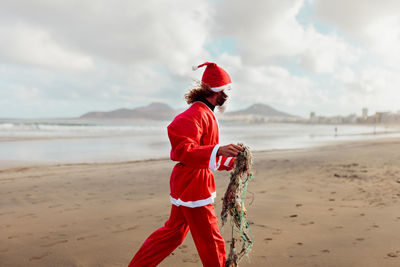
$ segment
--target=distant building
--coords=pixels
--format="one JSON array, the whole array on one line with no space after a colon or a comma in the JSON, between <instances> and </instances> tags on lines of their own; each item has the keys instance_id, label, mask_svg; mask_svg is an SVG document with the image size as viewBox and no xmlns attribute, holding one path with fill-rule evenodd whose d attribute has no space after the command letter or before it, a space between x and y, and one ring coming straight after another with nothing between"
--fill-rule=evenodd
<instances>
[{"instance_id":1,"label":"distant building","mask_svg":"<svg viewBox=\"0 0 400 267\"><path fill-rule=\"evenodd\" d=\"M380 123L387 122L390 116L390 113L388 112L376 112L375 117L375 122Z\"/></svg>"},{"instance_id":2,"label":"distant building","mask_svg":"<svg viewBox=\"0 0 400 267\"><path fill-rule=\"evenodd\" d=\"M368 117L368 108L363 108L362 111L362 117L363 119L367 119Z\"/></svg>"},{"instance_id":3,"label":"distant building","mask_svg":"<svg viewBox=\"0 0 400 267\"><path fill-rule=\"evenodd\" d=\"M319 121L317 120L319 120L315 113L316 112L311 112L310 115L310 122L313 123L318 123Z\"/></svg>"},{"instance_id":4,"label":"distant building","mask_svg":"<svg viewBox=\"0 0 400 267\"><path fill-rule=\"evenodd\" d=\"M355 114L352 114L348 115L348 116L344 118L344 122L347 123L356 123L357 121L357 115Z\"/></svg>"}]
</instances>

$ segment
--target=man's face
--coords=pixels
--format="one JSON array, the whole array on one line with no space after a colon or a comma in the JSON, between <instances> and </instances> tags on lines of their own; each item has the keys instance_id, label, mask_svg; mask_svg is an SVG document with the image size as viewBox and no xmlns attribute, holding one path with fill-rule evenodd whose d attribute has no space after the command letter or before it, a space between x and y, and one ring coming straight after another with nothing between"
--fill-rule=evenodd
<instances>
[{"instance_id":1,"label":"man's face","mask_svg":"<svg viewBox=\"0 0 400 267\"><path fill-rule=\"evenodd\" d=\"M224 113L226 108L226 102L229 97L228 96L224 89L223 91L220 91L218 96L217 99L217 107L220 113Z\"/></svg>"},{"instance_id":2,"label":"man's face","mask_svg":"<svg viewBox=\"0 0 400 267\"><path fill-rule=\"evenodd\" d=\"M228 99L228 95L223 91L225 90L221 91L220 90L217 100L217 106L223 106L223 105L226 101Z\"/></svg>"}]
</instances>

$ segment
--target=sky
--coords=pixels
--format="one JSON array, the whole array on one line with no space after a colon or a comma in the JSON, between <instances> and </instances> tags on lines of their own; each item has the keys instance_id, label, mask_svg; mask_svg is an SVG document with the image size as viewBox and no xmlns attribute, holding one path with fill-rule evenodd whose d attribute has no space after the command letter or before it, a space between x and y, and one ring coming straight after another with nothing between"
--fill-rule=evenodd
<instances>
[{"instance_id":1,"label":"sky","mask_svg":"<svg viewBox=\"0 0 400 267\"><path fill-rule=\"evenodd\" d=\"M233 88L228 110L243 109L255 103L267 104L279 110L308 118L310 111L327 116L361 114L362 107L368 108L370 114L379 111L399 112L400 108L400 0L385 0L385 4L377 0L257 0L253 1L225 0L171 0L167 1L151 0L142 1L70 0L0 0L0 117L25 118L76 117L90 111L107 111L119 108L133 108L160 101L176 108L184 108L186 104L183 97L194 80L200 80L204 68L192 72L192 66L208 61L217 63L229 73L233 82Z\"/></svg>"}]
</instances>

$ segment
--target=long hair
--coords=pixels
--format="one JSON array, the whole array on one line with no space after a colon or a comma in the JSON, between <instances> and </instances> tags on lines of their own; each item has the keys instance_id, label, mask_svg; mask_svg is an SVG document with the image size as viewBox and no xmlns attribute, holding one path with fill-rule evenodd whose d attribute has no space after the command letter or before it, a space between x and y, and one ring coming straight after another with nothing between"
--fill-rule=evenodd
<instances>
[{"instance_id":1,"label":"long hair","mask_svg":"<svg viewBox=\"0 0 400 267\"><path fill-rule=\"evenodd\" d=\"M187 103L187 104L191 104L202 99L212 96L215 92L211 90L210 86L200 81L194 81L194 83L191 87L189 92L184 95L186 96L184 96Z\"/></svg>"}]
</instances>

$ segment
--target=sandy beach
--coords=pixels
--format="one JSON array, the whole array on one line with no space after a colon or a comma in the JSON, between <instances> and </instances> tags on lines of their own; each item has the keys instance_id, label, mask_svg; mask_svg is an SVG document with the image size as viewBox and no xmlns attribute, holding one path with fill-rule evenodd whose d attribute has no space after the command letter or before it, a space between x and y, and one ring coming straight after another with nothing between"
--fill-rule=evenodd
<instances>
[{"instance_id":1,"label":"sandy beach","mask_svg":"<svg viewBox=\"0 0 400 267\"><path fill-rule=\"evenodd\" d=\"M254 246L249 258L242 261L240 266L296 266L353 267L400 266L400 185L397 181L400 177L400 139L382 139L303 149L259 152L255 153L254 178L249 185L248 204L248 218L252 223ZM68 164L2 167L0 173L0 266L14 267L24 266L126 266L141 244L150 233L162 226L169 216L169 178L174 162L166 159L131 162L88 164ZM183 244L159 266L202 266L189 233ZM221 208L221 199L228 183L229 172L216 173L217 193L216 210L219 215ZM226 226L222 229L225 239L230 235L230 228Z\"/></svg>"}]
</instances>

